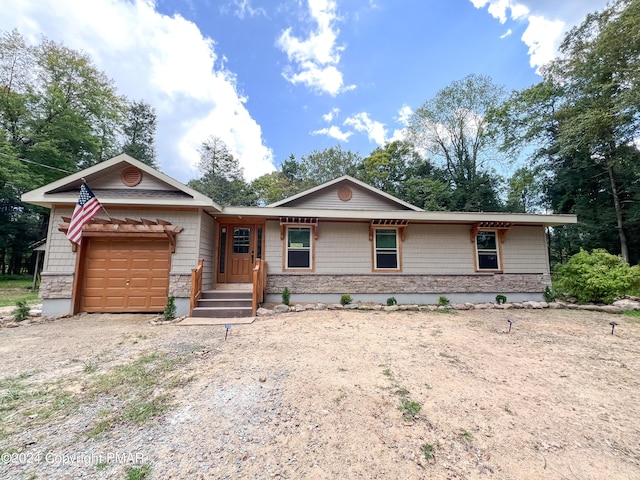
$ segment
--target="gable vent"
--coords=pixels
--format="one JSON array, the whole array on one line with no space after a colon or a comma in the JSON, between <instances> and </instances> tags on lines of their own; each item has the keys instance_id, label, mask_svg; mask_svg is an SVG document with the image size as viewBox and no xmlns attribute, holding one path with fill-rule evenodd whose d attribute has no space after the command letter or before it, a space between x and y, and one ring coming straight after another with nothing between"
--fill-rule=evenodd
<instances>
[{"instance_id":1,"label":"gable vent","mask_svg":"<svg viewBox=\"0 0 640 480\"><path fill-rule=\"evenodd\" d=\"M123 184L129 187L133 187L138 185L142 179L142 172L137 168L132 166L126 168L122 171L121 178Z\"/></svg>"},{"instance_id":2,"label":"gable vent","mask_svg":"<svg viewBox=\"0 0 640 480\"><path fill-rule=\"evenodd\" d=\"M352 191L350 187L348 186L343 186L338 189L338 194L337 192L338 198L342 201L349 201L352 197Z\"/></svg>"}]
</instances>

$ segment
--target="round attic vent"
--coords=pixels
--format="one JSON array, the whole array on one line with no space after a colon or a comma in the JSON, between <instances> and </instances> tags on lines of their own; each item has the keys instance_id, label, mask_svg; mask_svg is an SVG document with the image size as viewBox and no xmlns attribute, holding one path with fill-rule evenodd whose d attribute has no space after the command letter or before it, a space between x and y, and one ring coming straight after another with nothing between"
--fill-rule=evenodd
<instances>
[{"instance_id":1,"label":"round attic vent","mask_svg":"<svg viewBox=\"0 0 640 480\"><path fill-rule=\"evenodd\" d=\"M131 187L137 186L141 182L142 178L142 172L136 167L131 166L126 168L122 171L121 178L122 181L126 186Z\"/></svg>"},{"instance_id":2,"label":"round attic vent","mask_svg":"<svg viewBox=\"0 0 640 480\"><path fill-rule=\"evenodd\" d=\"M338 198L343 201L349 201L352 197L352 191L350 187L346 186L343 186L338 189Z\"/></svg>"}]
</instances>

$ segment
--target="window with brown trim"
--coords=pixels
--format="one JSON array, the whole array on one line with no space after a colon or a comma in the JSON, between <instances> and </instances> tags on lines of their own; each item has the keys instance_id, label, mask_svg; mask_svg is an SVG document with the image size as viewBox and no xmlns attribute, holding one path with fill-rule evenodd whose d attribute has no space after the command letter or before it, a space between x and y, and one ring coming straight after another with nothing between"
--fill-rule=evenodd
<instances>
[{"instance_id":1,"label":"window with brown trim","mask_svg":"<svg viewBox=\"0 0 640 480\"><path fill-rule=\"evenodd\" d=\"M397 228L375 228L373 238L373 251L374 270L392 270L396 271L400 270L400 245Z\"/></svg>"},{"instance_id":2,"label":"window with brown trim","mask_svg":"<svg viewBox=\"0 0 640 480\"><path fill-rule=\"evenodd\" d=\"M477 271L500 271L502 267L501 268L499 245L499 236L497 230L479 230L476 235L475 243Z\"/></svg>"},{"instance_id":3,"label":"window with brown trim","mask_svg":"<svg viewBox=\"0 0 640 480\"><path fill-rule=\"evenodd\" d=\"M307 227L287 226L286 237L286 242L285 269L296 269L311 270L313 267L312 263L313 259L312 250L313 246L312 233L311 227Z\"/></svg>"}]
</instances>

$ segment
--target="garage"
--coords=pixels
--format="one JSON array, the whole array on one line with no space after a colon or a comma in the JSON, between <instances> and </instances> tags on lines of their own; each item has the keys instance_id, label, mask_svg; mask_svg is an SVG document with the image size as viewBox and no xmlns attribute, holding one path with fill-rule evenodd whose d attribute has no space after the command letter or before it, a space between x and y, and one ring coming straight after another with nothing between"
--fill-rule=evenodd
<instances>
[{"instance_id":1,"label":"garage","mask_svg":"<svg viewBox=\"0 0 640 480\"><path fill-rule=\"evenodd\" d=\"M164 310L167 301L169 284L169 274L171 266L171 249L169 240L161 238L109 238L91 237L86 239L85 253L83 261L79 303L79 312L160 312Z\"/></svg>"}]
</instances>

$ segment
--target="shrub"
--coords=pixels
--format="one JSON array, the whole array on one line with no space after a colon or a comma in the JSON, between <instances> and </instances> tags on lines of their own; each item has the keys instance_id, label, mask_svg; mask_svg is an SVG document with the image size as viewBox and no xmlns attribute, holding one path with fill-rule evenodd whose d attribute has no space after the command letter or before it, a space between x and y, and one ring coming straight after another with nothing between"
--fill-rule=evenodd
<instances>
[{"instance_id":1,"label":"shrub","mask_svg":"<svg viewBox=\"0 0 640 480\"><path fill-rule=\"evenodd\" d=\"M447 306L450 304L450 300L445 296L440 296L438 300L438 305L441 306Z\"/></svg>"},{"instance_id":2,"label":"shrub","mask_svg":"<svg viewBox=\"0 0 640 480\"><path fill-rule=\"evenodd\" d=\"M283 304L288 306L290 303L290 298L291 294L288 288L289 287L285 287L282 293L282 302Z\"/></svg>"},{"instance_id":3,"label":"shrub","mask_svg":"<svg viewBox=\"0 0 640 480\"><path fill-rule=\"evenodd\" d=\"M555 294L549 286L545 286L544 292L543 293L543 297L545 301L545 302L549 303L554 302L556 298Z\"/></svg>"},{"instance_id":4,"label":"shrub","mask_svg":"<svg viewBox=\"0 0 640 480\"><path fill-rule=\"evenodd\" d=\"M169 296L163 313L163 317L165 321L170 321L176 318L177 310L175 303L175 297L173 296Z\"/></svg>"},{"instance_id":5,"label":"shrub","mask_svg":"<svg viewBox=\"0 0 640 480\"><path fill-rule=\"evenodd\" d=\"M16 301L16 307L12 313L15 322L21 322L29 318L29 312L30 308L25 301Z\"/></svg>"},{"instance_id":6,"label":"shrub","mask_svg":"<svg viewBox=\"0 0 640 480\"><path fill-rule=\"evenodd\" d=\"M505 304L507 301L507 297L504 295L497 295L496 298L496 303L499 305Z\"/></svg>"},{"instance_id":7,"label":"shrub","mask_svg":"<svg viewBox=\"0 0 640 480\"><path fill-rule=\"evenodd\" d=\"M340 302L343 306L351 303L352 301L352 299L350 295L348 294L343 294L341 297Z\"/></svg>"},{"instance_id":8,"label":"shrub","mask_svg":"<svg viewBox=\"0 0 640 480\"><path fill-rule=\"evenodd\" d=\"M387 300L387 306L392 306L397 305L397 299L396 301L395 297L389 297Z\"/></svg>"},{"instance_id":9,"label":"shrub","mask_svg":"<svg viewBox=\"0 0 640 480\"><path fill-rule=\"evenodd\" d=\"M559 295L567 297L575 297L579 303L600 302L608 304L612 303L615 299L632 291L640 285L640 266L631 267L620 257L609 253L603 249L595 249L590 253L581 249L581 251L570 258L566 264L558 265L554 272L555 279L554 284L554 289Z\"/></svg>"}]
</instances>

